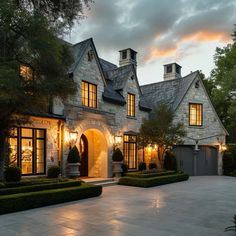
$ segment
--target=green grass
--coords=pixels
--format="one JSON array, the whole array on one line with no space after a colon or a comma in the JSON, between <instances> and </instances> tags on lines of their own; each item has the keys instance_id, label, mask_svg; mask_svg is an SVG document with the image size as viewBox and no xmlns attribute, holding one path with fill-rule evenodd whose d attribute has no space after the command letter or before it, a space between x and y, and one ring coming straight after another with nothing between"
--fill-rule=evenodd
<instances>
[{"instance_id":1,"label":"green grass","mask_svg":"<svg viewBox=\"0 0 236 236\"><path fill-rule=\"evenodd\" d=\"M188 174L184 173L176 173L176 174L157 176L153 177L153 176L147 178L147 177L144 178L132 176L127 176L120 178L118 184L123 185L133 186L140 187L145 187L143 188L156 186L183 181L188 180L189 176Z\"/></svg>"},{"instance_id":2,"label":"green grass","mask_svg":"<svg viewBox=\"0 0 236 236\"><path fill-rule=\"evenodd\" d=\"M175 174L178 172L174 171L155 171L151 172L145 171L139 171L137 172L133 172L127 173L127 176L131 177L140 178L148 178L152 177L161 176Z\"/></svg>"},{"instance_id":3,"label":"green grass","mask_svg":"<svg viewBox=\"0 0 236 236\"><path fill-rule=\"evenodd\" d=\"M8 213L13 212L25 210L39 207L51 205L65 202L78 200L88 198L95 197L101 195L102 191L102 187L83 183L79 186L67 187L65 188L45 190L33 192L21 193L0 196L0 214Z\"/></svg>"}]
</instances>

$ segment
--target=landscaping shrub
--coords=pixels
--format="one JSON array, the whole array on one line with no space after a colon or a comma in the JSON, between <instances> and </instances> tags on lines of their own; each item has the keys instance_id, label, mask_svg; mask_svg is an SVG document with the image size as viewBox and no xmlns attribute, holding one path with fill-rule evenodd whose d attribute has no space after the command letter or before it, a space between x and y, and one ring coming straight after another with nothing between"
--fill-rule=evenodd
<instances>
[{"instance_id":1,"label":"landscaping shrub","mask_svg":"<svg viewBox=\"0 0 236 236\"><path fill-rule=\"evenodd\" d=\"M0 188L0 195L7 195L19 193L30 192L45 190L52 189L57 189L62 188L75 186L79 186L81 185L81 181L79 180L69 180L71 181L64 182L52 183L48 183L35 185L23 186L4 188Z\"/></svg>"},{"instance_id":2,"label":"landscaping shrub","mask_svg":"<svg viewBox=\"0 0 236 236\"><path fill-rule=\"evenodd\" d=\"M58 178L58 177L60 173L60 167L55 165L51 166L50 166L47 171L47 177L50 178Z\"/></svg>"},{"instance_id":3,"label":"landscaping shrub","mask_svg":"<svg viewBox=\"0 0 236 236\"><path fill-rule=\"evenodd\" d=\"M149 163L149 169L157 169L157 164L153 162Z\"/></svg>"},{"instance_id":4,"label":"landscaping shrub","mask_svg":"<svg viewBox=\"0 0 236 236\"><path fill-rule=\"evenodd\" d=\"M114 153L113 151L112 160L115 162L119 162L123 161L123 155L120 149L118 148L116 149L115 149Z\"/></svg>"},{"instance_id":5,"label":"landscaping shrub","mask_svg":"<svg viewBox=\"0 0 236 236\"><path fill-rule=\"evenodd\" d=\"M80 162L80 155L77 147L75 146L71 148L68 155L67 162L70 163L76 163Z\"/></svg>"},{"instance_id":6,"label":"landscaping shrub","mask_svg":"<svg viewBox=\"0 0 236 236\"><path fill-rule=\"evenodd\" d=\"M166 175L176 174L178 172L174 171L158 171L155 169L151 169L153 170L147 170L140 172L133 172L127 173L127 176L131 177L140 178L147 178Z\"/></svg>"},{"instance_id":7,"label":"landscaping shrub","mask_svg":"<svg viewBox=\"0 0 236 236\"><path fill-rule=\"evenodd\" d=\"M137 178L128 176L120 178L118 184L131 186L144 187L150 187L177 182L184 181L188 179L189 177L189 175L185 173L178 173L176 174L161 176L145 178Z\"/></svg>"},{"instance_id":8,"label":"landscaping shrub","mask_svg":"<svg viewBox=\"0 0 236 236\"><path fill-rule=\"evenodd\" d=\"M164 159L164 169L169 170L177 170L177 161L174 153L169 151L166 151Z\"/></svg>"},{"instance_id":9,"label":"landscaping shrub","mask_svg":"<svg viewBox=\"0 0 236 236\"><path fill-rule=\"evenodd\" d=\"M128 165L124 163L121 164L122 174L123 176L127 174L126 173L128 172Z\"/></svg>"},{"instance_id":10,"label":"landscaping shrub","mask_svg":"<svg viewBox=\"0 0 236 236\"><path fill-rule=\"evenodd\" d=\"M228 175L230 173L234 172L235 169L236 171L236 156L231 152L225 152L223 156L223 173L224 175Z\"/></svg>"},{"instance_id":11,"label":"landscaping shrub","mask_svg":"<svg viewBox=\"0 0 236 236\"><path fill-rule=\"evenodd\" d=\"M140 162L138 167L139 171L147 170L146 169L146 163L144 162Z\"/></svg>"},{"instance_id":12,"label":"landscaping shrub","mask_svg":"<svg viewBox=\"0 0 236 236\"><path fill-rule=\"evenodd\" d=\"M21 174L22 176L21 169L19 167L15 167L11 166L9 168L8 166L5 170L4 175L6 181L9 182L17 182L21 180Z\"/></svg>"},{"instance_id":13,"label":"landscaping shrub","mask_svg":"<svg viewBox=\"0 0 236 236\"><path fill-rule=\"evenodd\" d=\"M71 179L65 178L53 178L37 177L38 178L35 177L31 178L24 178L22 179L18 182L1 182L0 185L0 189L2 188L26 186L34 185L38 185L52 183L58 183L71 181Z\"/></svg>"},{"instance_id":14,"label":"landscaping shrub","mask_svg":"<svg viewBox=\"0 0 236 236\"><path fill-rule=\"evenodd\" d=\"M89 184L83 184L80 186L73 187L58 189L49 190L34 192L27 193L23 193L8 195L0 196L0 214L8 213L13 212L25 210L39 207L51 205L65 202L77 200L94 197L101 195L102 191L102 186L98 186Z\"/></svg>"}]
</instances>

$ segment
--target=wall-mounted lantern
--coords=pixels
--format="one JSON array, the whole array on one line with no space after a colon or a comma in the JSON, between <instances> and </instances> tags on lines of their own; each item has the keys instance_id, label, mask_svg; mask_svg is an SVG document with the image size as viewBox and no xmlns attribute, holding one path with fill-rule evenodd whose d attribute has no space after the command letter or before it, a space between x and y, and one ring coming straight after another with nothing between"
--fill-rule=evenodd
<instances>
[{"instance_id":1,"label":"wall-mounted lantern","mask_svg":"<svg viewBox=\"0 0 236 236\"><path fill-rule=\"evenodd\" d=\"M68 141L70 148L74 146L77 140L78 136L78 132L76 131L69 131L68 136Z\"/></svg>"},{"instance_id":2,"label":"wall-mounted lantern","mask_svg":"<svg viewBox=\"0 0 236 236\"><path fill-rule=\"evenodd\" d=\"M121 145L122 141L122 136L116 135L118 136L114 136L114 150L117 146Z\"/></svg>"}]
</instances>

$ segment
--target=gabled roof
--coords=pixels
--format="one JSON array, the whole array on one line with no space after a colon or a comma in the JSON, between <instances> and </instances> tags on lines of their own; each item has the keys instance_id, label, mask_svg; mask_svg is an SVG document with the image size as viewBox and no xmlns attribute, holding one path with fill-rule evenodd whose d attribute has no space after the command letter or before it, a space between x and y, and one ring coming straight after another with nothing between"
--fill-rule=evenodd
<instances>
[{"instance_id":1,"label":"gabled roof","mask_svg":"<svg viewBox=\"0 0 236 236\"><path fill-rule=\"evenodd\" d=\"M198 70L184 77L176 79L164 81L146 85L141 86L141 90L144 97L147 102L153 107L159 106L159 105L164 103L171 106L174 110L176 110L182 100L190 87L192 83L198 74Z\"/></svg>"}]
</instances>

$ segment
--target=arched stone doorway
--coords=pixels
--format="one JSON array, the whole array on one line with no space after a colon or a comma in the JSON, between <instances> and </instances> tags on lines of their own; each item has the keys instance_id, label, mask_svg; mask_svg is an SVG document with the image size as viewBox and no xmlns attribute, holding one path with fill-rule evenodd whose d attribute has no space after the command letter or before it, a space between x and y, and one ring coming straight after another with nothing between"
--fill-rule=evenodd
<instances>
[{"instance_id":1,"label":"arched stone doorway","mask_svg":"<svg viewBox=\"0 0 236 236\"><path fill-rule=\"evenodd\" d=\"M81 164L80 168L81 176L96 177L108 177L108 146L106 140L106 139L103 133L97 129L91 128L92 129L87 129L81 136L79 143L79 145L81 156Z\"/></svg>"}]
</instances>

